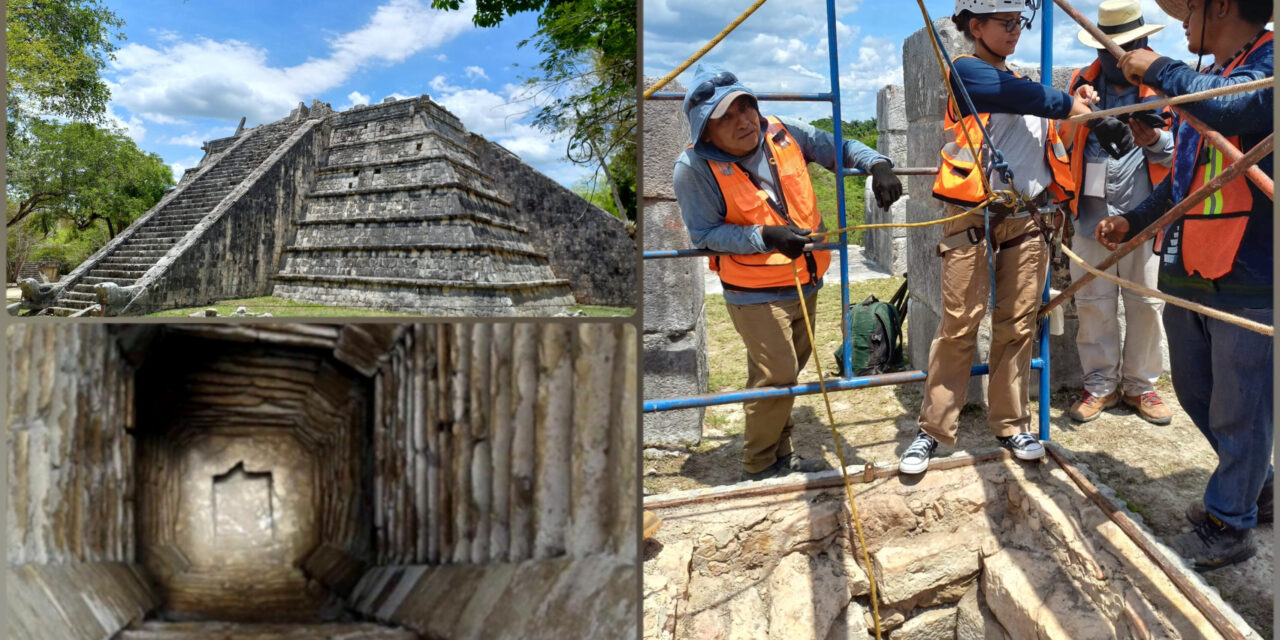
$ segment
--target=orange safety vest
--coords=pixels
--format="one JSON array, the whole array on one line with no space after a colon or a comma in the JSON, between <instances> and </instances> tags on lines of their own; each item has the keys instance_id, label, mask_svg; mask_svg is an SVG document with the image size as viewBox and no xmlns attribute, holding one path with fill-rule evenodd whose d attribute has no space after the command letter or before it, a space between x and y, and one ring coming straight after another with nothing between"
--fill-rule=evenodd
<instances>
[{"instance_id":1,"label":"orange safety vest","mask_svg":"<svg viewBox=\"0 0 1280 640\"><path fill-rule=\"evenodd\" d=\"M769 116L765 140L772 155L771 165L775 168L776 185L782 192L788 214L786 218L770 204L766 193L755 185L744 171L733 163L708 161L726 204L726 223L745 226L791 224L813 230L821 230L823 226L804 157L799 145L777 118ZM709 259L710 269L718 273L725 288L732 290L774 290L784 288L794 289L794 275L791 260L777 252L757 254L714 256ZM805 261L799 270L801 283L808 284L822 278L831 261L830 250L806 252L799 260Z\"/></svg>"},{"instance_id":2,"label":"orange safety vest","mask_svg":"<svg viewBox=\"0 0 1280 640\"><path fill-rule=\"evenodd\" d=\"M1071 175L1076 185L1082 184L1083 174L1085 165L1084 152L1090 130L1084 125L1076 127L1070 158ZM1081 85L1094 83L1100 74L1101 64L1096 59L1092 64L1082 70L1075 70L1068 85L1068 93L1073 93ZM1148 162L1147 165L1149 177L1153 187L1163 181L1172 168ZM1139 85L1139 101L1159 97L1154 90L1146 85ZM1078 216L1078 197L1072 197L1069 203L1073 216ZM1161 109L1161 113L1166 112L1168 107Z\"/></svg>"},{"instance_id":3,"label":"orange safety vest","mask_svg":"<svg viewBox=\"0 0 1280 640\"><path fill-rule=\"evenodd\" d=\"M979 164L981 146L983 142L982 133L973 114L960 118L953 104L949 100L944 121L944 130L953 132L954 140L945 144L941 151L941 166L934 183L933 194L938 199L967 208L978 205L987 199L981 176L982 168ZM1076 183L1071 174L1067 153L1054 126L1049 126L1047 135L1046 160L1051 170L1052 180L1048 190L1057 203L1073 198ZM978 113L983 126L989 125L990 113ZM976 154L967 145L970 137L980 152ZM1023 194L1030 199L1039 194ZM970 55L963 55L956 58L977 57ZM946 79L950 83L950 68Z\"/></svg>"},{"instance_id":4,"label":"orange safety vest","mask_svg":"<svg viewBox=\"0 0 1280 640\"><path fill-rule=\"evenodd\" d=\"M1199 272L1201 277L1212 280L1220 278L1232 270L1253 206L1253 198L1246 176L1242 174L1211 195L1198 209L1187 213L1183 221L1182 262L1189 276ZM1202 136L1198 142L1194 175L1187 189L1190 193L1224 171L1233 164L1214 146L1205 142ZM1230 63L1221 74L1225 77L1257 49L1273 39L1273 32L1267 32L1250 50ZM1239 136L1229 136L1226 140L1239 150L1240 144ZM1175 166L1177 161L1175 148Z\"/></svg>"}]
</instances>

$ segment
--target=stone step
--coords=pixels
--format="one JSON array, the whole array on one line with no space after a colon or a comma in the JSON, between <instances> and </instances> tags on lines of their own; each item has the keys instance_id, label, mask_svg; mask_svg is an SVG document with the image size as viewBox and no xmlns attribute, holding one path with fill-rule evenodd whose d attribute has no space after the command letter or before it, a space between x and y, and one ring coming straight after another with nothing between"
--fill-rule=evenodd
<instances>
[{"instance_id":1,"label":"stone step","mask_svg":"<svg viewBox=\"0 0 1280 640\"><path fill-rule=\"evenodd\" d=\"M47 308L57 317L67 317L79 312L88 307L89 305L83 307L75 306L52 306Z\"/></svg>"},{"instance_id":2,"label":"stone step","mask_svg":"<svg viewBox=\"0 0 1280 640\"><path fill-rule=\"evenodd\" d=\"M87 273L86 277L91 275L96 278L109 280L124 279L135 280L146 274L147 268L128 269L96 268Z\"/></svg>"},{"instance_id":3,"label":"stone step","mask_svg":"<svg viewBox=\"0 0 1280 640\"><path fill-rule=\"evenodd\" d=\"M134 258L137 262L148 261L153 262L164 255L167 252L163 250L148 250L132 248L125 248L121 247L112 253L110 257L127 258Z\"/></svg>"},{"instance_id":4,"label":"stone step","mask_svg":"<svg viewBox=\"0 0 1280 640\"><path fill-rule=\"evenodd\" d=\"M418 640L419 636L414 632L399 628L384 626L374 623L269 624L243 624L220 622L191 622L179 623L151 621L144 623L137 628L123 630L116 636L117 640L349 640Z\"/></svg>"},{"instance_id":5,"label":"stone step","mask_svg":"<svg viewBox=\"0 0 1280 640\"><path fill-rule=\"evenodd\" d=\"M120 286L128 286L135 283L138 279L129 278L107 277L92 275L93 271L89 274L81 277L77 286L86 285L90 286L107 282L112 282Z\"/></svg>"},{"instance_id":6,"label":"stone step","mask_svg":"<svg viewBox=\"0 0 1280 640\"><path fill-rule=\"evenodd\" d=\"M296 283L333 284L348 286L386 287L429 289L461 289L483 291L504 292L537 289L552 289L563 288L568 291L570 283L566 280L553 278L549 279L514 281L498 283L468 282L455 280L402 278L362 276L308 274L282 272L272 277L276 281Z\"/></svg>"}]
</instances>

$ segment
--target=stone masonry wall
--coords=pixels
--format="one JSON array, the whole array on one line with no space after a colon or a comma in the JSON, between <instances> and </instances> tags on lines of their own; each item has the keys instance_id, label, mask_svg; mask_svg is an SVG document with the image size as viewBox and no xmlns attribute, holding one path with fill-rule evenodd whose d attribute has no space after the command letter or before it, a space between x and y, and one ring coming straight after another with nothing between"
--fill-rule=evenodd
<instances>
[{"instance_id":1,"label":"stone masonry wall","mask_svg":"<svg viewBox=\"0 0 1280 640\"><path fill-rule=\"evenodd\" d=\"M199 236L185 240L188 244L154 282L139 281L147 287L120 315L142 315L162 309L199 305L218 300L269 295L273 286L270 279L278 271L282 249L293 241L296 220L300 219L305 194L319 155L318 120L304 124L237 188L240 193L228 209L200 224L208 226Z\"/></svg>"},{"instance_id":2,"label":"stone masonry wall","mask_svg":"<svg viewBox=\"0 0 1280 640\"><path fill-rule=\"evenodd\" d=\"M367 616L409 627L430 637L471 638L556 638L568 628L591 631L582 637L634 637L636 630L635 556L637 552L635 406L637 389L635 328L628 324L481 324L415 325L403 333L375 374L373 478L376 563L354 590L349 605Z\"/></svg>"},{"instance_id":3,"label":"stone masonry wall","mask_svg":"<svg viewBox=\"0 0 1280 640\"><path fill-rule=\"evenodd\" d=\"M10 326L7 337L9 371L7 444L9 493L7 513L7 637L57 640L109 637L157 605L148 576L135 563L133 441L128 431L133 426L133 369L122 359L108 326L32 324Z\"/></svg>"},{"instance_id":4,"label":"stone masonry wall","mask_svg":"<svg viewBox=\"0 0 1280 640\"><path fill-rule=\"evenodd\" d=\"M877 151L891 159L896 167L907 166L907 121L905 109L905 92L901 85L888 85L877 91ZM867 229L863 240L867 256L877 264L897 276L908 271L906 251L907 229L903 228ZM879 208L871 194L869 177L867 195L865 199L865 220L867 224L888 223L902 223L906 221L907 204L911 199L911 193L906 193L886 211Z\"/></svg>"},{"instance_id":5,"label":"stone masonry wall","mask_svg":"<svg viewBox=\"0 0 1280 640\"><path fill-rule=\"evenodd\" d=\"M905 111L907 122L907 164L911 166L938 166L939 152L946 140L942 125L947 97L946 86L931 45L927 28L910 35L903 43L903 66L914 71L904 75ZM931 343L941 316L941 260L934 251L941 238L940 225L906 229L907 268L911 282L907 336L911 362L926 366ZM1081 382L1079 361L1075 346L1074 306L1069 306L1065 334L1050 338L1051 389L1078 388ZM945 217L943 202L931 197L934 176L908 176L905 182L909 195L905 216L908 222L930 221ZM948 18L934 21L948 54L952 57L972 52L974 46L958 33ZM990 337L989 313L980 329L974 363L987 362ZM971 379L966 402L985 405L986 376ZM1063 68L1054 70L1055 86L1064 87L1071 70ZM1016 68L1022 75L1038 79L1038 69ZM1061 290L1065 285L1062 275L1054 274L1053 286ZM1037 397L1038 386L1032 384L1031 397Z\"/></svg>"},{"instance_id":6,"label":"stone masonry wall","mask_svg":"<svg viewBox=\"0 0 1280 640\"><path fill-rule=\"evenodd\" d=\"M707 267L705 257L647 260L644 271L644 398L655 399L703 394L707 392L708 374L703 277ZM672 185L672 174L675 160L688 144L688 123L681 110L680 101L644 101L643 136L643 191L642 208L645 250L692 249ZM704 408L695 408L644 414L644 445L682 444L695 443L701 440ZM684 91L676 82L663 87L665 91Z\"/></svg>"},{"instance_id":7,"label":"stone masonry wall","mask_svg":"<svg viewBox=\"0 0 1280 640\"><path fill-rule=\"evenodd\" d=\"M639 270L636 242L623 221L592 205L576 194L524 163L516 155L474 133L468 137L470 146L478 155L479 167L491 176L511 204L514 221L529 231L531 245L547 253L555 276L568 280L578 303L630 307L638 305L636 286Z\"/></svg>"}]
</instances>

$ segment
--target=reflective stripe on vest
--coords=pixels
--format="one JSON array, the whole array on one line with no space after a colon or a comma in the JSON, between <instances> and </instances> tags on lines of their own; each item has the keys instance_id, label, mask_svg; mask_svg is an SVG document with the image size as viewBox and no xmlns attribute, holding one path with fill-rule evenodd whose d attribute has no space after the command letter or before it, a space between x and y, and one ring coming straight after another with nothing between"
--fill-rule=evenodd
<instances>
[{"instance_id":1,"label":"reflective stripe on vest","mask_svg":"<svg viewBox=\"0 0 1280 640\"><path fill-rule=\"evenodd\" d=\"M1083 156L1089 132L1088 128L1082 125L1076 127L1070 159L1071 173L1075 184L1082 185L1084 168L1087 163ZM1093 84L1100 74L1101 64L1096 60L1090 65L1082 70L1075 70L1068 85L1068 93L1072 93L1083 84ZM1152 164L1148 159L1146 163L1150 180L1153 187L1163 181L1172 168L1157 164ZM1139 102L1159 98L1154 90L1146 85L1139 85ZM1078 216L1078 208L1079 194L1070 200L1070 210L1074 216ZM1168 111L1167 107L1160 109L1159 114Z\"/></svg>"},{"instance_id":2,"label":"reflective stripe on vest","mask_svg":"<svg viewBox=\"0 0 1280 640\"><path fill-rule=\"evenodd\" d=\"M777 182L774 186L785 200L787 214L786 218L770 204L768 195L756 186L742 169L734 164L708 161L725 202L727 223L745 226L790 224L817 231L823 227L803 153L798 144L776 117L770 116L764 141L772 155L772 165L776 170ZM794 290L793 261L776 252L758 254L718 256L709 259L710 268L717 272L725 287L732 290ZM797 259L801 283L808 284L824 275L831 261L830 251L814 251Z\"/></svg>"},{"instance_id":3,"label":"reflective stripe on vest","mask_svg":"<svg viewBox=\"0 0 1280 640\"><path fill-rule=\"evenodd\" d=\"M1232 269L1249 220L1248 214L1253 210L1253 196L1246 177L1242 174L1208 197L1198 211L1187 213L1184 220L1181 248L1183 265L1188 275L1199 273L1200 277L1212 280L1220 278L1229 273ZM1231 164L1217 148L1205 142L1201 136L1197 143L1197 156L1192 179L1188 187L1188 193L1192 192L1226 170ZM1273 39L1273 34L1268 31L1247 53L1232 61L1221 74L1227 76L1256 50ZM1240 149L1240 136L1229 136L1226 141Z\"/></svg>"},{"instance_id":4,"label":"reflective stripe on vest","mask_svg":"<svg viewBox=\"0 0 1280 640\"><path fill-rule=\"evenodd\" d=\"M990 113L978 113L977 118L972 114L960 118L948 99L944 122L944 130L954 132L953 140L945 144L941 151L941 165L933 187L933 197L959 206L970 207L980 204L988 197L983 184L979 162L983 140L977 121L979 118L984 127L989 125ZM1057 203L1073 198L1076 182L1071 173L1069 159L1055 126L1050 123L1047 128L1045 151L1046 162L1050 169L1052 178L1048 190ZM976 158L968 143L970 137L978 150ZM1022 194L1030 199L1039 194ZM971 55L963 55L956 58L975 57ZM946 81L950 82L949 68ZM1011 72L1016 77L1022 77L1016 73Z\"/></svg>"}]
</instances>

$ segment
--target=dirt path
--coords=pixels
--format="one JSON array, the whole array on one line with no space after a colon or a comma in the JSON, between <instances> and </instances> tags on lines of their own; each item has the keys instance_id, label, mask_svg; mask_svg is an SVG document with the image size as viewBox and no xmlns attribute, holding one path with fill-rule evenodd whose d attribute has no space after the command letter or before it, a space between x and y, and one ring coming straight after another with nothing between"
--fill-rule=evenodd
<instances>
[{"instance_id":1,"label":"dirt path","mask_svg":"<svg viewBox=\"0 0 1280 640\"><path fill-rule=\"evenodd\" d=\"M1074 453L1077 463L1086 465L1114 490L1160 539L1167 540L1190 528L1183 516L1186 506L1200 497L1217 458L1199 431L1181 411L1170 386L1164 380L1157 390L1175 412L1172 425L1152 426L1124 407L1113 408L1091 423L1077 424L1064 415L1076 395L1058 394L1051 397L1051 438ZM915 433L920 397L919 382L908 385L832 393L832 410L847 464L894 463ZM738 482L741 469L743 414L740 404L707 408L701 445L685 450L645 450L644 485L646 494ZM1204 573L1206 578L1263 638L1273 635L1273 526L1264 525L1255 531L1260 553L1248 562ZM805 458L823 458L834 467L838 463L821 395L798 397L793 412L795 449ZM730 327L727 333L712 326L724 304L708 299L709 357L717 364L712 376L712 390L740 388L745 381L745 359ZM938 448L937 456L988 449L995 444L980 407L968 407L961 415L958 445ZM825 297L837 292L833 286L820 300L819 335L824 371L834 366L830 354L839 342L838 321L823 313L821 306L838 311L838 300ZM887 280L869 284L882 300L892 293L897 281ZM812 363L800 380L818 379Z\"/></svg>"}]
</instances>

